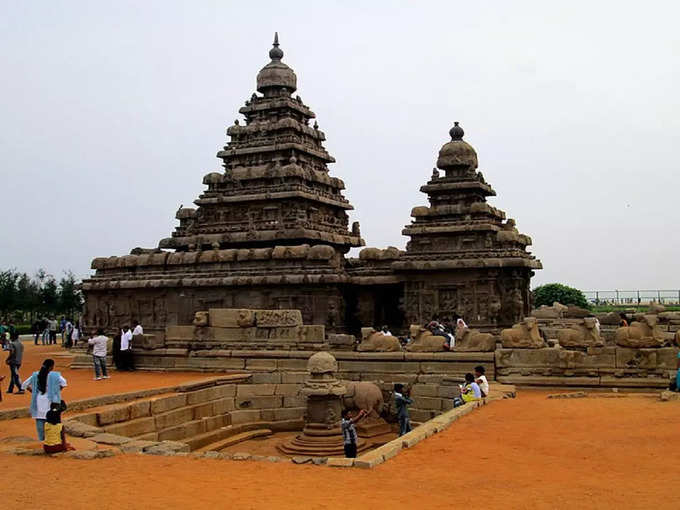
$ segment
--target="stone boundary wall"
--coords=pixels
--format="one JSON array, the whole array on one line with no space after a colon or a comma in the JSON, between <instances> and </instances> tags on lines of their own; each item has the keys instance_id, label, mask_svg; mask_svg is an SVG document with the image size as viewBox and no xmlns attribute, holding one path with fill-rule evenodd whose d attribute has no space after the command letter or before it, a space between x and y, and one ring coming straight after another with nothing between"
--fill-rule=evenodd
<instances>
[{"instance_id":1,"label":"stone boundary wall","mask_svg":"<svg viewBox=\"0 0 680 510\"><path fill-rule=\"evenodd\" d=\"M496 379L502 383L522 385L622 388L667 388L671 377L675 375L678 351L678 347L642 348L635 349L616 346L592 347L582 350L569 350L558 346L539 349L498 349L495 353Z\"/></svg>"},{"instance_id":2,"label":"stone boundary wall","mask_svg":"<svg viewBox=\"0 0 680 510\"><path fill-rule=\"evenodd\" d=\"M303 426L303 418L306 403L304 398L297 397L300 385L294 384L251 384L247 375L234 382L227 381L208 387L106 407L89 413L79 414L64 421L68 434L86 437L96 442L100 439L111 442L112 436L133 439L137 441L161 441L184 442L191 451L238 433L257 428L268 428L275 431L300 430Z\"/></svg>"}]
</instances>

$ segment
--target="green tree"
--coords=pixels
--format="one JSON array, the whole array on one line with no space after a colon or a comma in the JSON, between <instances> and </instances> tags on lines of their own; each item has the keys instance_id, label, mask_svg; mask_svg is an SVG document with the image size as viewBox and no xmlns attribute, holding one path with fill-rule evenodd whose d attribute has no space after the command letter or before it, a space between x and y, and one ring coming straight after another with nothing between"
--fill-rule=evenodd
<instances>
[{"instance_id":1,"label":"green tree","mask_svg":"<svg viewBox=\"0 0 680 510\"><path fill-rule=\"evenodd\" d=\"M78 287L75 275L70 271L66 271L59 283L58 294L59 307L60 311L70 317L72 317L75 312L80 310L83 304L82 294Z\"/></svg>"},{"instance_id":2,"label":"green tree","mask_svg":"<svg viewBox=\"0 0 680 510\"><path fill-rule=\"evenodd\" d=\"M42 272L42 284L40 287L41 308L43 312L54 315L57 310L59 300L58 297L58 287L55 279L52 275L45 273L42 269L38 273Z\"/></svg>"},{"instance_id":3,"label":"green tree","mask_svg":"<svg viewBox=\"0 0 680 510\"><path fill-rule=\"evenodd\" d=\"M17 301L18 297L17 286L17 281L19 278L19 273L15 270L10 269L5 271L0 272L0 315L4 316L17 309Z\"/></svg>"},{"instance_id":4,"label":"green tree","mask_svg":"<svg viewBox=\"0 0 680 510\"><path fill-rule=\"evenodd\" d=\"M556 283L552 283L537 287L532 292L534 306L537 307L544 305L550 306L556 301L564 305L573 305L585 308L590 307L583 292L575 288Z\"/></svg>"}]
</instances>

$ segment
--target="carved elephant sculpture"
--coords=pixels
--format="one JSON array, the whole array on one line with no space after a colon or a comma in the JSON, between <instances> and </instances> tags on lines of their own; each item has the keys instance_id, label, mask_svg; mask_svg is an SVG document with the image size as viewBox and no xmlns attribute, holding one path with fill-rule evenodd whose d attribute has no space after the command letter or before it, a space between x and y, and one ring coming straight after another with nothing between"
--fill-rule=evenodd
<instances>
[{"instance_id":1,"label":"carved elephant sculpture","mask_svg":"<svg viewBox=\"0 0 680 510\"><path fill-rule=\"evenodd\" d=\"M456 328L454 351L465 352L487 352L494 351L496 346L496 340L493 334L487 333L482 333L475 329L471 329L467 327Z\"/></svg>"},{"instance_id":2,"label":"carved elephant sculpture","mask_svg":"<svg viewBox=\"0 0 680 510\"><path fill-rule=\"evenodd\" d=\"M514 325L509 329L503 329L501 332L501 340L504 348L541 348L546 345L542 338L539 331L537 321L535 317L527 317L521 322Z\"/></svg>"},{"instance_id":3,"label":"carved elephant sculpture","mask_svg":"<svg viewBox=\"0 0 680 510\"><path fill-rule=\"evenodd\" d=\"M363 352L391 352L402 351L398 337L385 335L381 332L377 332L372 328L362 328L362 342L357 346L357 350Z\"/></svg>"},{"instance_id":4,"label":"carved elephant sculpture","mask_svg":"<svg viewBox=\"0 0 680 510\"><path fill-rule=\"evenodd\" d=\"M412 341L407 345L406 350L410 352L436 352L448 350L446 346L447 339L442 336L436 336L432 334L432 332L418 325L410 325L410 334Z\"/></svg>"},{"instance_id":5,"label":"carved elephant sculpture","mask_svg":"<svg viewBox=\"0 0 680 510\"><path fill-rule=\"evenodd\" d=\"M376 383L361 381L363 382L351 381L342 381L346 388L346 392L342 398L343 406L348 409L364 410L368 412L368 416L377 418L383 410L384 404L384 398L381 390Z\"/></svg>"},{"instance_id":6,"label":"carved elephant sculpture","mask_svg":"<svg viewBox=\"0 0 680 510\"><path fill-rule=\"evenodd\" d=\"M639 348L648 347L659 347L663 345L665 341L664 334L657 328L658 319L658 315L648 314L644 314L638 321L634 321L628 326L621 327L616 330L615 335L616 344L623 347Z\"/></svg>"},{"instance_id":7,"label":"carved elephant sculpture","mask_svg":"<svg viewBox=\"0 0 680 510\"><path fill-rule=\"evenodd\" d=\"M590 317L583 319L583 324L575 324L566 329L560 329L557 333L559 345L563 347L586 347L595 346L599 347L604 345L604 342L600 335L595 318Z\"/></svg>"}]
</instances>

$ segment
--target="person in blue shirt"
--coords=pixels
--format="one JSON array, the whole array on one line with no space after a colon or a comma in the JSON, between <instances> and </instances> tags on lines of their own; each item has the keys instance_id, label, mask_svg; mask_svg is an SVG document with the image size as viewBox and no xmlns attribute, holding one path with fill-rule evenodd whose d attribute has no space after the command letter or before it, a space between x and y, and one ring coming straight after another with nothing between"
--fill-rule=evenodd
<instances>
[{"instance_id":1,"label":"person in blue shirt","mask_svg":"<svg viewBox=\"0 0 680 510\"><path fill-rule=\"evenodd\" d=\"M395 407L396 409L400 428L399 437L411 431L410 420L408 408L413 402L408 396L404 394L404 386L400 383L395 383L394 388Z\"/></svg>"}]
</instances>

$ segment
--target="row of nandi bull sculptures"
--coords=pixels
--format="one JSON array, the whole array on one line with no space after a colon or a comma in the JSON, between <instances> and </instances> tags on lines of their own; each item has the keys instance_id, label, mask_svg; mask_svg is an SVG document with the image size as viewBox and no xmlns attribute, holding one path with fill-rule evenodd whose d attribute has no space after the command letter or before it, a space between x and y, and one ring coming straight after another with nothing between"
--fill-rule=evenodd
<instances>
[{"instance_id":1,"label":"row of nandi bull sculptures","mask_svg":"<svg viewBox=\"0 0 680 510\"><path fill-rule=\"evenodd\" d=\"M361 332L362 338L357 350L361 352L395 352L405 350L409 352L438 352L451 350L461 352L482 352L495 350L496 342L494 335L487 333L482 333L477 330L462 326L456 327L454 334L455 341L453 348L449 347L449 340L443 336L436 335L428 329L419 325L410 325L409 332L411 341L403 347L398 337L385 334L372 328L362 328Z\"/></svg>"}]
</instances>

